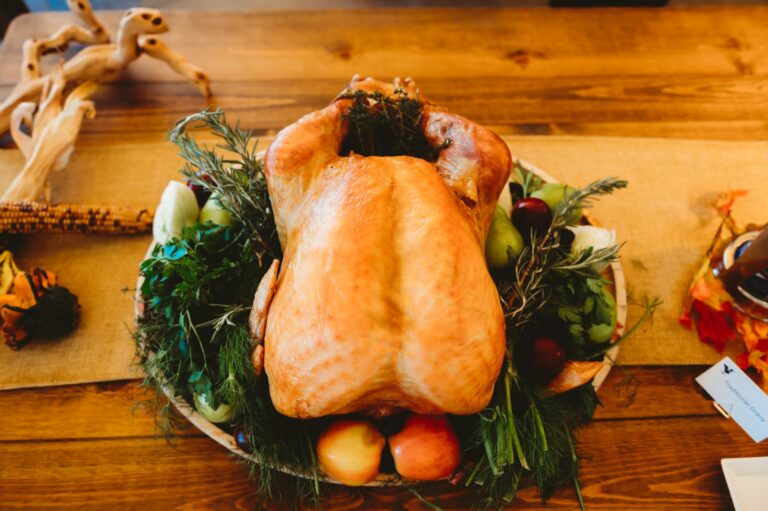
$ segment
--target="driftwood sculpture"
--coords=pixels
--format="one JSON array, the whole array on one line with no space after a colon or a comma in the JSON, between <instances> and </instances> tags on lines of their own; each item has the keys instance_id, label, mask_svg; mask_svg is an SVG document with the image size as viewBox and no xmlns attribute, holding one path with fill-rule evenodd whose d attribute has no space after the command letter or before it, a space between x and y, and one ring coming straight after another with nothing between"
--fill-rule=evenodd
<instances>
[{"instance_id":1,"label":"driftwood sculpture","mask_svg":"<svg viewBox=\"0 0 768 511\"><path fill-rule=\"evenodd\" d=\"M44 198L46 202L50 201L49 173L65 168L74 150L74 146L83 118L94 118L95 108L93 102L87 99L95 92L97 85L92 81L84 82L71 91L65 100L63 94L66 84L59 66L54 75L45 78L41 102L35 115L36 103L23 102L12 112L10 129L12 137L26 159L26 164L0 198L0 202L15 201L36 201ZM31 131L31 136L22 130L22 125L27 125Z\"/></svg>"},{"instance_id":2,"label":"driftwood sculpture","mask_svg":"<svg viewBox=\"0 0 768 511\"><path fill-rule=\"evenodd\" d=\"M40 62L41 56L47 53L64 50L72 41L89 45L63 64L61 73L65 83L93 81L98 82L113 79L121 71L144 53L165 62L175 71L183 75L206 96L210 96L209 79L203 71L172 50L154 35L167 32L169 28L159 10L144 8L135 8L127 10L121 19L115 43L110 43L106 31L93 13L89 0L67 0L69 7L85 26L66 26L47 39L30 39L24 43L20 83L14 88L10 95L0 106L0 134L8 131L12 112L23 101L38 101L47 80L42 74Z\"/></svg>"}]
</instances>

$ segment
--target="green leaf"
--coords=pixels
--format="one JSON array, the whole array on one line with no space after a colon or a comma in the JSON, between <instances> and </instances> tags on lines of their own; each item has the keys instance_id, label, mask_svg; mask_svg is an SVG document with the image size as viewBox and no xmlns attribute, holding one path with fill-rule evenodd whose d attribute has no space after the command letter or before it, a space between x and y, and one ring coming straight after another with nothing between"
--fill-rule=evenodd
<instances>
[{"instance_id":1,"label":"green leaf","mask_svg":"<svg viewBox=\"0 0 768 511\"><path fill-rule=\"evenodd\" d=\"M203 371L202 369L198 369L191 372L190 373L188 380L189 383L193 383L193 384L198 382L202 379L203 375Z\"/></svg>"},{"instance_id":2,"label":"green leaf","mask_svg":"<svg viewBox=\"0 0 768 511\"><path fill-rule=\"evenodd\" d=\"M187 251L182 247L173 242L174 241L167 243L164 247L164 257L169 260L177 260L187 255Z\"/></svg>"},{"instance_id":3,"label":"green leaf","mask_svg":"<svg viewBox=\"0 0 768 511\"><path fill-rule=\"evenodd\" d=\"M595 297L593 296L587 296L585 300L584 301L583 310L584 314L589 314L594 310L595 304Z\"/></svg>"},{"instance_id":4,"label":"green leaf","mask_svg":"<svg viewBox=\"0 0 768 511\"><path fill-rule=\"evenodd\" d=\"M557 313L560 318L564 321L571 323L580 324L581 322L581 316L576 308L564 306L557 309Z\"/></svg>"},{"instance_id":5,"label":"green leaf","mask_svg":"<svg viewBox=\"0 0 768 511\"><path fill-rule=\"evenodd\" d=\"M586 279L586 284L590 291L596 295L601 295L602 291L603 283L601 279L588 278L590 279Z\"/></svg>"}]
</instances>

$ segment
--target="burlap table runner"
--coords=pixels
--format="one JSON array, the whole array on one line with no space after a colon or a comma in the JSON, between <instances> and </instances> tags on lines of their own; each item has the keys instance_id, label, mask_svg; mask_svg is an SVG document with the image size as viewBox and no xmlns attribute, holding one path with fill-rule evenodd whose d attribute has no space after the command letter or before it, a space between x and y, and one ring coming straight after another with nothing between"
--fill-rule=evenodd
<instances>
[{"instance_id":1,"label":"burlap table runner","mask_svg":"<svg viewBox=\"0 0 768 511\"><path fill-rule=\"evenodd\" d=\"M631 299L638 301L645 295L660 296L665 302L653 320L621 348L620 361L624 364L703 364L716 362L719 355L699 342L693 334L681 328L676 321L687 286L719 222L712 206L717 194L728 189L747 189L751 192L736 205L737 219L768 221L768 142L725 142L589 137L508 137L513 154L531 162L561 180L580 186L609 174L629 178L630 188L600 202L593 213L602 225L614 227L624 242L623 261ZM126 237L70 236L28 236L16 256L21 267L42 266L60 275L60 282L78 295L82 304L82 323L70 337L57 341L32 343L17 353L0 345L0 389L100 381L140 377L132 363L133 342L129 331L133 324L131 293L122 292L135 286L138 265L150 241L150 236ZM180 161L172 144L154 142L105 147L79 147L67 169L53 178L53 196L57 202L154 207L168 180L176 177ZM0 187L6 186L23 161L16 150L0 151ZM640 308L630 307L630 323L636 318Z\"/></svg>"},{"instance_id":2,"label":"burlap table runner","mask_svg":"<svg viewBox=\"0 0 768 511\"><path fill-rule=\"evenodd\" d=\"M27 236L15 254L17 263L24 269L39 266L55 272L59 277L59 283L67 287L78 296L82 307L80 325L69 337L60 340L32 342L18 352L0 344L0 389L114 380L140 377L140 371L133 365L134 343L130 332L133 327L133 294L122 290L135 288L138 266L151 240L151 236L122 237L73 235ZM99 205L120 205L140 208L155 207L168 180L176 177L180 162L174 147L168 143L144 144L78 148L67 169L52 176L52 196L55 201ZM0 151L0 187L5 187L24 162L17 150Z\"/></svg>"}]
</instances>

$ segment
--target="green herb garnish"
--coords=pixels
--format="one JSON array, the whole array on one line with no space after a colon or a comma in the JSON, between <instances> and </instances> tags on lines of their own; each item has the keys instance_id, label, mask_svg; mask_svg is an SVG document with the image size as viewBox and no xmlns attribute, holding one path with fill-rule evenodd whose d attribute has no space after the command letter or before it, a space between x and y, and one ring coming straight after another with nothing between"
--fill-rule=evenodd
<instances>
[{"instance_id":1,"label":"green herb garnish","mask_svg":"<svg viewBox=\"0 0 768 511\"><path fill-rule=\"evenodd\" d=\"M315 480L296 479L297 487L288 497L317 499L319 490L314 445L305 422L285 417L277 412L271 402L266 375L257 376L250 362L250 355L254 347L248 331L247 318L257 285L273 259L282 257L261 162L257 158L250 132L228 125L223 113L206 111L186 118L171 132L171 140L177 144L186 163L182 172L188 179L217 193L221 204L233 217L232 227L199 224L185 229L180 237L154 249L152 255L140 265L144 281L140 292L146 306L136 334L147 385L161 391L163 387L169 387L191 404L196 393L215 407L225 402L232 407L233 422L223 427L233 434L242 433L251 458L246 461L253 476L260 480L257 489L263 497L275 497L278 490L275 477L280 468L310 474ZM200 144L185 131L190 124L200 124L210 129L222 142L214 148ZM160 423L167 435L178 425L168 405L161 409Z\"/></svg>"},{"instance_id":2,"label":"green herb garnish","mask_svg":"<svg viewBox=\"0 0 768 511\"><path fill-rule=\"evenodd\" d=\"M528 483L535 483L545 500L562 482L573 481L583 507L578 478L578 458L574 447L573 431L590 420L599 401L592 385L583 385L560 395L548 395L534 379L525 376L526 367L518 365L515 355L521 348L529 331L558 322L558 308L584 302L605 284L604 279L591 268L597 263L609 263L617 259L618 247L594 251L590 249L572 256L564 245L562 233L571 211L590 206L593 199L625 187L626 181L608 178L597 181L570 195L554 212L552 223L546 232L538 236L534 234L513 268L495 278L505 312L508 356L504 363L491 403L478 417L473 443L478 462L464 480L466 485L478 484L486 507L497 507L513 499L519 487ZM587 342L576 333L568 344L570 358L581 360L596 358L604 352L602 345ZM542 182L517 163L517 170L524 197L540 186ZM654 302L649 307L648 314L658 304Z\"/></svg>"},{"instance_id":3,"label":"green herb garnish","mask_svg":"<svg viewBox=\"0 0 768 511\"><path fill-rule=\"evenodd\" d=\"M352 105L343 116L349 123L349 132L342 145L341 156L353 153L365 156L390 156L405 155L423 159L432 162L436 161L441 150L451 143L447 140L436 146L429 143L424 135L422 125L422 107L418 99L409 97L404 91L395 91L395 99L378 92L370 93L360 90L340 96L353 99Z\"/></svg>"},{"instance_id":4,"label":"green herb garnish","mask_svg":"<svg viewBox=\"0 0 768 511\"><path fill-rule=\"evenodd\" d=\"M180 155L186 162L181 172L189 181L217 193L219 202L248 235L261 260L279 258L282 254L275 226L273 213L262 165L257 157L256 144L250 130L239 129L239 122L232 126L228 124L224 112L220 110L205 111L189 116L178 123L170 133L169 140L179 147ZM222 142L212 147L200 144L185 131L191 127L196 128L205 127Z\"/></svg>"}]
</instances>

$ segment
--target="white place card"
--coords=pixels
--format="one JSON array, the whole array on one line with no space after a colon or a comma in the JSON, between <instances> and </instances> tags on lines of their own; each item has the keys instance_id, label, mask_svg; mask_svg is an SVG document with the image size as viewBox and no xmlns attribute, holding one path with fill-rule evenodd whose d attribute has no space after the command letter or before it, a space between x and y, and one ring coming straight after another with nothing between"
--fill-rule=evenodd
<instances>
[{"instance_id":1,"label":"white place card","mask_svg":"<svg viewBox=\"0 0 768 511\"><path fill-rule=\"evenodd\" d=\"M755 442L760 442L768 438L768 395L743 372L729 357L726 357L695 379L709 394Z\"/></svg>"}]
</instances>

